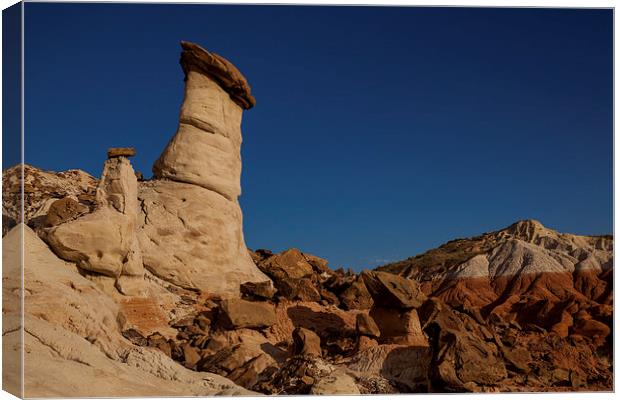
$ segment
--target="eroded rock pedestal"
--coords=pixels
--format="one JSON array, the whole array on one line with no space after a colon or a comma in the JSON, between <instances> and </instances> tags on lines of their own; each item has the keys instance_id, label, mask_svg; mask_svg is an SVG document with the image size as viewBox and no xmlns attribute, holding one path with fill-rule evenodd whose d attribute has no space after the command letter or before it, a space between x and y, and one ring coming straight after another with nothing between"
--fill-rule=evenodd
<instances>
[{"instance_id":1,"label":"eroded rock pedestal","mask_svg":"<svg viewBox=\"0 0 620 400\"><path fill-rule=\"evenodd\" d=\"M141 184L138 195L141 206L139 236L145 267L157 276L182 287L196 289L224 297L239 296L239 283L267 281L267 277L259 271L247 252L242 231L242 213L237 199L240 193L241 156L240 158L242 112L255 104L246 80L233 65L221 57L191 43L182 42L181 64L185 73L185 97L181 108L179 126L177 132L153 167L154 180Z\"/></svg>"},{"instance_id":2,"label":"eroded rock pedestal","mask_svg":"<svg viewBox=\"0 0 620 400\"><path fill-rule=\"evenodd\" d=\"M127 157L120 156L109 158L105 163L103 173L96 192L97 209L93 212L74 220L62 223L48 229L47 240L54 252L63 259L74 262L82 269L116 278L117 288L126 294L134 294L139 291L140 281L144 273L140 248L136 235L136 224L138 212L137 193L137 180L133 169ZM137 284L132 284L132 278L138 280Z\"/></svg>"}]
</instances>

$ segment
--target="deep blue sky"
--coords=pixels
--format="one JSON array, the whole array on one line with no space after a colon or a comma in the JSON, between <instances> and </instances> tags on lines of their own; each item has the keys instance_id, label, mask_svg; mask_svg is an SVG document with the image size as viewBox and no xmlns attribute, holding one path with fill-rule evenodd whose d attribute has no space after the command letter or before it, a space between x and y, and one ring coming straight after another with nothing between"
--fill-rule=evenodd
<instances>
[{"instance_id":1,"label":"deep blue sky","mask_svg":"<svg viewBox=\"0 0 620 400\"><path fill-rule=\"evenodd\" d=\"M612 10L595 10L220 6L190 5L26 4L26 122L26 162L50 170L80 168L99 176L108 146L136 146L135 168L150 176L152 164L176 130L184 78L178 62L180 40L191 40L230 59L248 77L258 106L244 114L242 201L247 246L281 250L293 246L327 258L333 267L351 266L357 269L410 256L457 237L471 236L506 226L519 219L533 218L561 231L588 234L612 232L612 115Z\"/></svg>"},{"instance_id":2,"label":"deep blue sky","mask_svg":"<svg viewBox=\"0 0 620 400\"><path fill-rule=\"evenodd\" d=\"M20 162L21 156L21 115L20 111L21 105L21 38L21 5L19 3L2 10L2 53L3 57L2 78L2 95L3 99L2 114L2 158L3 168L14 165Z\"/></svg>"}]
</instances>

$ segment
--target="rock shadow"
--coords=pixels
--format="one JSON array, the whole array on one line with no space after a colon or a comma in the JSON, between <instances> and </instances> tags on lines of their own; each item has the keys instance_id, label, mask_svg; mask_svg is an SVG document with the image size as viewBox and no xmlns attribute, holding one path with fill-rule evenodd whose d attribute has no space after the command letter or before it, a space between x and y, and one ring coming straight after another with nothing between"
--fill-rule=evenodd
<instances>
[{"instance_id":1,"label":"rock shadow","mask_svg":"<svg viewBox=\"0 0 620 400\"><path fill-rule=\"evenodd\" d=\"M260 345L261 350L272 357L279 365L285 362L287 358L291 355L290 351L284 350L267 342Z\"/></svg>"}]
</instances>

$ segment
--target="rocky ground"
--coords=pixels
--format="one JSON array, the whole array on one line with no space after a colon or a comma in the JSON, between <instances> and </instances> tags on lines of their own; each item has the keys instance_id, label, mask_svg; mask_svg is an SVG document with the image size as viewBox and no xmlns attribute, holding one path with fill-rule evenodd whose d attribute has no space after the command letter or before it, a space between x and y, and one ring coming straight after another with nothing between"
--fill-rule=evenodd
<instances>
[{"instance_id":1,"label":"rocky ground","mask_svg":"<svg viewBox=\"0 0 620 400\"><path fill-rule=\"evenodd\" d=\"M268 280L241 284L238 297L227 298L178 286L147 272L145 288L140 295L124 295L104 276L87 272L57 257L45 242L49 229L92 213L92 199L81 194L94 192L97 180L80 171L55 174L27 166L28 181L45 183L34 187L27 200L26 239L26 369L33 395L61 394L45 381L50 367L61 365L74 390L83 394L106 393L106 389L89 383L80 387L72 377L83 376L82 383L102 374L137 394L158 393L162 380L175 382L173 393L200 394L258 392L268 394L301 394L518 391L612 390L613 238L559 234L534 221L522 221L500 231L451 242L419 256L360 274L328 268L328 261L293 248L276 255L267 250L248 251L252 259ZM7 273L4 287L5 298L15 297L10 287L20 284ZM5 235L4 247L9 250L18 237L19 226ZM5 339L15 333L14 326L5 323ZM5 249L4 266L17 263ZM5 171L3 180L11 182L15 169ZM5 301L5 318L11 314L10 302ZM140 383L127 386L136 379L127 376L141 376ZM2 208L11 209L8 195Z\"/></svg>"}]
</instances>

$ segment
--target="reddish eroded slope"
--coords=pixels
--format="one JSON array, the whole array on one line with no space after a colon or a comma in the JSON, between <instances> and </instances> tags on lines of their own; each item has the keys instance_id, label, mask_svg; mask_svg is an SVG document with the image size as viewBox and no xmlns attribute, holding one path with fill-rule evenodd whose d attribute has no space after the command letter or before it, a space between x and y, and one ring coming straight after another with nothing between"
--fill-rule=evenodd
<instances>
[{"instance_id":1,"label":"reddish eroded slope","mask_svg":"<svg viewBox=\"0 0 620 400\"><path fill-rule=\"evenodd\" d=\"M494 330L499 349L517 349L523 356L515 369L521 373L503 383L503 390L566 390L586 387L592 390L611 389L611 373L613 299L613 236L583 236L561 233L547 228L537 221L525 219L497 232L486 233L474 238L454 240L418 256L378 268L418 281L426 295L440 299L453 309L475 317L479 323ZM510 362L511 355L507 353L503 357Z\"/></svg>"},{"instance_id":2,"label":"reddish eroded slope","mask_svg":"<svg viewBox=\"0 0 620 400\"><path fill-rule=\"evenodd\" d=\"M462 305L476 307L485 307L488 312L512 299L514 295L531 300L547 300L555 302L573 300L581 304L612 304L613 236L582 236L558 233L533 220L518 222L503 230L484 234L470 239L457 239L420 255L395 263L379 267L378 270L388 271L420 282L426 294L439 297L451 305Z\"/></svg>"}]
</instances>

